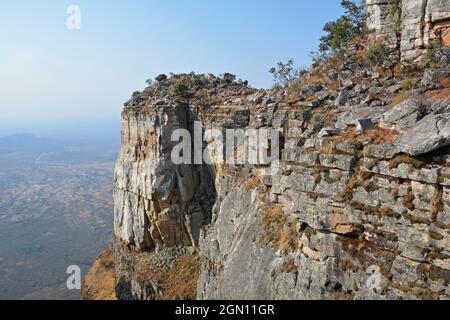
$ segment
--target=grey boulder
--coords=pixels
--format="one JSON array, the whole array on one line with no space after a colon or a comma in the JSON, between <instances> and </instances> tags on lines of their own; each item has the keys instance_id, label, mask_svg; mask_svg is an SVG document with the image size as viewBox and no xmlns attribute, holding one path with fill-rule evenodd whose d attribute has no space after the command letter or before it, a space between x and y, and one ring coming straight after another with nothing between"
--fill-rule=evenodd
<instances>
[{"instance_id":1,"label":"grey boulder","mask_svg":"<svg viewBox=\"0 0 450 320\"><path fill-rule=\"evenodd\" d=\"M424 116L425 112L425 107L422 102L416 99L407 99L394 107L390 110L383 114L380 120L380 127L388 129L396 129L399 131L405 131L411 127Z\"/></svg>"},{"instance_id":2,"label":"grey boulder","mask_svg":"<svg viewBox=\"0 0 450 320\"><path fill-rule=\"evenodd\" d=\"M444 114L434 114L427 116L417 123L405 133L397 138L394 144L398 147L399 151L414 156L416 156L430 152L446 146L450 145L450 113L446 113Z\"/></svg>"}]
</instances>

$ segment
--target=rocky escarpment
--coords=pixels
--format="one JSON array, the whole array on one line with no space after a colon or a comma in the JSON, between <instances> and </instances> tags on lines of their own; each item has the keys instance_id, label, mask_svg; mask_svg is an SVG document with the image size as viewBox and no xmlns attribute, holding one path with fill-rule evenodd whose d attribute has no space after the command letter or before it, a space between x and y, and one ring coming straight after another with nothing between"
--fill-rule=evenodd
<instances>
[{"instance_id":1,"label":"rocky escarpment","mask_svg":"<svg viewBox=\"0 0 450 320\"><path fill-rule=\"evenodd\" d=\"M422 85L407 93L408 98L395 106L390 106L393 93L399 90L394 80L374 79L374 75L356 71L349 77L341 73L345 84L337 96L321 85L311 84L300 87L300 98L291 100L288 95L271 103L258 105L249 121L248 127L259 127L261 118L267 121L263 124L282 132L285 139L281 163L273 163L271 167L234 167L223 173L217 185L217 217L201 236L200 251L207 261L203 263L198 289L198 297L202 299L398 299L436 299L449 297L450 264L449 253L449 150L440 148L449 145L449 136L448 89L426 92L426 100L419 97L428 90ZM374 271L380 272L378 287L369 285ZM448 70L432 73L437 77L449 77ZM316 101L321 107L310 108ZM444 94L444 100L435 97Z\"/></svg>"},{"instance_id":2,"label":"rocky escarpment","mask_svg":"<svg viewBox=\"0 0 450 320\"><path fill-rule=\"evenodd\" d=\"M450 72L447 68L395 78L386 77L354 61L336 66L323 66L321 79L310 72L284 90L255 90L229 79L198 75L183 75L164 80L135 95L126 105L123 115L122 149L117 163L115 185L115 222L117 286L118 298L135 299L193 298L203 299L449 299L450 263L450 138ZM200 121L204 127L213 126L221 132L231 129L272 129L280 133L280 159L267 164L249 163L173 164L170 157L174 144L170 135L175 128L183 128L194 136L194 121ZM171 275L185 275L183 288L177 287ZM203 148L213 142L203 136Z\"/></svg>"},{"instance_id":3,"label":"rocky escarpment","mask_svg":"<svg viewBox=\"0 0 450 320\"><path fill-rule=\"evenodd\" d=\"M404 68L395 62L373 64L365 56L376 46L362 42L350 44L340 59L330 59L314 67L284 88L257 91L228 73L222 76L192 74L160 76L142 92L136 92L126 104L122 116L122 144L116 167L114 186L115 211L114 240L117 284L116 291L118 299L448 299L450 279L450 71L448 63L430 69ZM369 24L375 42L383 41L398 51L403 60L413 64L426 53L426 44L437 39L446 45L448 1L375 1L368 1ZM234 135L230 149L226 138L230 133Z\"/></svg>"}]
</instances>

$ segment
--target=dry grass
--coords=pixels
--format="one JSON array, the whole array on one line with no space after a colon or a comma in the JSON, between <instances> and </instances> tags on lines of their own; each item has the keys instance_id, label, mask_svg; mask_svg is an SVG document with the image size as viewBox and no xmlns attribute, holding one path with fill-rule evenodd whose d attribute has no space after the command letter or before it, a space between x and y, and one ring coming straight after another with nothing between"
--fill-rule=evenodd
<instances>
[{"instance_id":1,"label":"dry grass","mask_svg":"<svg viewBox=\"0 0 450 320\"><path fill-rule=\"evenodd\" d=\"M265 208L262 224L265 234L260 236L259 243L262 247L271 244L285 253L293 251L297 248L298 240L298 234L296 228L298 223L293 219L284 214L281 204L274 204L269 207Z\"/></svg>"},{"instance_id":2,"label":"dry grass","mask_svg":"<svg viewBox=\"0 0 450 320\"><path fill-rule=\"evenodd\" d=\"M431 101L439 101L443 100L446 101L450 101L450 88L446 87L442 88L444 89L435 90L427 92L426 95Z\"/></svg>"},{"instance_id":3,"label":"dry grass","mask_svg":"<svg viewBox=\"0 0 450 320\"><path fill-rule=\"evenodd\" d=\"M83 282L82 295L84 300L116 300L115 288L116 284L116 279L114 257L113 251L105 250L97 259L85 278Z\"/></svg>"},{"instance_id":4,"label":"dry grass","mask_svg":"<svg viewBox=\"0 0 450 320\"><path fill-rule=\"evenodd\" d=\"M354 199L348 202L348 204L354 209L365 212L366 214L377 215L381 214L379 206L371 206L367 204L357 200Z\"/></svg>"},{"instance_id":5,"label":"dry grass","mask_svg":"<svg viewBox=\"0 0 450 320\"><path fill-rule=\"evenodd\" d=\"M162 295L157 295L153 298L156 300L195 300L197 295L196 291L201 261L199 257L194 255L186 255L178 258L170 269L165 270L156 268L150 268L145 265L138 269L137 274L142 279L151 281L158 284L161 288Z\"/></svg>"},{"instance_id":6,"label":"dry grass","mask_svg":"<svg viewBox=\"0 0 450 320\"><path fill-rule=\"evenodd\" d=\"M413 202L415 198L411 190L409 190L407 195L402 199L402 204L408 209L412 211L415 209Z\"/></svg>"},{"instance_id":7,"label":"dry grass","mask_svg":"<svg viewBox=\"0 0 450 320\"><path fill-rule=\"evenodd\" d=\"M200 258L193 256L185 256L179 258L175 263L173 267L165 279L164 283L166 287L165 295L164 299L174 300L175 299L182 299L195 300L197 295L196 291L200 267Z\"/></svg>"},{"instance_id":8,"label":"dry grass","mask_svg":"<svg viewBox=\"0 0 450 320\"><path fill-rule=\"evenodd\" d=\"M450 78L446 78L442 80L441 81L441 86L444 88L450 88Z\"/></svg>"},{"instance_id":9,"label":"dry grass","mask_svg":"<svg viewBox=\"0 0 450 320\"><path fill-rule=\"evenodd\" d=\"M391 100L390 107L394 107L396 106L407 99L408 95L404 93L401 93L397 95Z\"/></svg>"},{"instance_id":10,"label":"dry grass","mask_svg":"<svg viewBox=\"0 0 450 320\"><path fill-rule=\"evenodd\" d=\"M429 233L430 238L431 238L438 241L444 239L444 236L442 234L435 232L434 232L430 230Z\"/></svg>"},{"instance_id":11,"label":"dry grass","mask_svg":"<svg viewBox=\"0 0 450 320\"><path fill-rule=\"evenodd\" d=\"M441 211L442 207L442 203L443 191L442 187L438 187L432 199L431 204L431 209L433 220L434 221L436 221L436 218L439 212Z\"/></svg>"},{"instance_id":12,"label":"dry grass","mask_svg":"<svg viewBox=\"0 0 450 320\"><path fill-rule=\"evenodd\" d=\"M434 103L438 101L450 102L450 78L446 78L440 81L440 83L442 88L437 90L433 90L426 93L426 97L428 98L430 104Z\"/></svg>"},{"instance_id":13,"label":"dry grass","mask_svg":"<svg viewBox=\"0 0 450 320\"><path fill-rule=\"evenodd\" d=\"M412 166L417 169L419 169L425 165L427 163L422 160L415 158L405 154L401 154L390 160L389 164L389 168L390 170L398 168L400 164L407 164Z\"/></svg>"},{"instance_id":14,"label":"dry grass","mask_svg":"<svg viewBox=\"0 0 450 320\"><path fill-rule=\"evenodd\" d=\"M281 271L285 273L297 273L298 271L298 267L296 265L294 260L289 260L289 261L284 263L282 266Z\"/></svg>"},{"instance_id":15,"label":"dry grass","mask_svg":"<svg viewBox=\"0 0 450 320\"><path fill-rule=\"evenodd\" d=\"M324 83L323 79L317 76L313 75L310 76L305 79L305 83L308 84L322 84Z\"/></svg>"},{"instance_id":16,"label":"dry grass","mask_svg":"<svg viewBox=\"0 0 450 320\"><path fill-rule=\"evenodd\" d=\"M398 218L402 217L400 216L402 215L398 213L391 209L391 208L387 206L383 206L379 209L379 213L383 216Z\"/></svg>"},{"instance_id":17,"label":"dry grass","mask_svg":"<svg viewBox=\"0 0 450 320\"><path fill-rule=\"evenodd\" d=\"M246 180L243 176L241 179L240 183L237 184L241 186L243 186L241 187L247 191L258 189L262 184L261 180L259 176L252 176L251 178L247 179Z\"/></svg>"},{"instance_id":18,"label":"dry grass","mask_svg":"<svg viewBox=\"0 0 450 320\"><path fill-rule=\"evenodd\" d=\"M377 145L386 143L387 144L393 144L394 141L398 133L396 130L390 130L378 128L377 128L370 130L363 134L364 139L369 138L371 138L373 144Z\"/></svg>"},{"instance_id":19,"label":"dry grass","mask_svg":"<svg viewBox=\"0 0 450 320\"><path fill-rule=\"evenodd\" d=\"M348 201L352 199L353 197L353 190L357 188L361 185L361 183L358 170L357 170L349 180L346 185L344 189L340 192L338 194L339 197L343 198L344 201Z\"/></svg>"},{"instance_id":20,"label":"dry grass","mask_svg":"<svg viewBox=\"0 0 450 320\"><path fill-rule=\"evenodd\" d=\"M355 144L361 144L368 139L372 139L372 144L376 145L383 144L393 144L394 141L398 134L397 130L393 130L383 129L378 127L372 128L374 129L369 130L362 134L358 134L355 127L351 127L346 131L340 134L339 136L342 141L348 141Z\"/></svg>"}]
</instances>

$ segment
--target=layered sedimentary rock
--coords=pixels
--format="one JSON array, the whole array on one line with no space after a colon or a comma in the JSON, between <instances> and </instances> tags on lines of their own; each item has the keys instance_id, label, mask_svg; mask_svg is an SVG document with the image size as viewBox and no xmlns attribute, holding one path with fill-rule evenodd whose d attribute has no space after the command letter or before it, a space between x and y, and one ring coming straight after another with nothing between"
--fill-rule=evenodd
<instances>
[{"instance_id":1,"label":"layered sedimentary rock","mask_svg":"<svg viewBox=\"0 0 450 320\"><path fill-rule=\"evenodd\" d=\"M172 151L179 141L172 141L172 134L179 129L193 137L195 122L201 114L185 99L178 99L161 86L156 90L151 88L131 100L122 114L122 144L115 171L114 199L115 205L114 234L116 242L116 267L118 275L118 298L132 299L161 298L195 298L195 294L183 287L179 288L179 293L170 291L168 286L173 286L168 275L180 272L179 268L197 261L196 249L199 241L200 229L211 222L213 205L216 199L214 179L215 171L213 167L202 162L196 165L193 149L191 164L175 164L171 156ZM214 112L207 110L210 122L219 123L222 116L224 127L228 122L233 126L249 117L242 110L236 109L235 115L230 118L229 110L223 108ZM145 269L159 269L151 274L151 278L158 278L160 282L150 279ZM193 275L187 275L186 284L198 279ZM214 98L222 99L220 91ZM200 136L200 148L202 148L202 136ZM149 254L137 254L149 251ZM241 91L236 93L240 97ZM253 91L243 86L248 91Z\"/></svg>"},{"instance_id":2,"label":"layered sedimentary rock","mask_svg":"<svg viewBox=\"0 0 450 320\"><path fill-rule=\"evenodd\" d=\"M142 92L136 92L126 104L122 116L122 144L115 172L115 215L114 238L117 281L116 294L121 299L450 299L450 71L448 66L404 76L386 75L357 57L369 48L362 43L351 45L339 63L326 62L283 89L255 90L228 73L220 77L193 74L162 76ZM367 0L368 24L376 41L382 41L399 50L404 61L418 61L433 40L448 44L449 1L431 0L427 1ZM180 148L180 136L189 139L188 149ZM230 148L225 138L231 133L234 137ZM219 137L205 133L204 129L212 129ZM174 161L174 154L187 161Z\"/></svg>"},{"instance_id":3,"label":"layered sedimentary rock","mask_svg":"<svg viewBox=\"0 0 450 320\"><path fill-rule=\"evenodd\" d=\"M384 78L355 61L350 64L343 63L337 70L323 70L323 79L307 74L286 89L254 90L232 79L198 75L175 76L152 86L134 96L127 104L123 115L122 149L117 163L115 189L115 222L117 286L118 297L124 299L196 298L207 299L448 299L450 295L450 131L449 68L426 71L421 82L414 78L415 88L403 89L398 83L414 80ZM280 133L280 158L269 163L248 162L174 165L170 154L176 142L170 140L174 129L183 128L194 135L193 120L223 132L230 130L272 130ZM204 136L203 147L208 147L213 142Z\"/></svg>"},{"instance_id":4,"label":"layered sedimentary rock","mask_svg":"<svg viewBox=\"0 0 450 320\"><path fill-rule=\"evenodd\" d=\"M410 127L402 133L388 129L371 129L355 140L349 136L319 137L319 133L326 123L335 120L327 115L328 109L310 112L309 108L279 102L274 105L258 106L255 118L268 118L266 125L284 131L286 141L281 163L274 163L272 168L235 168L223 174L220 182L217 219L202 234L200 250L207 261L203 263L198 289L198 297L202 299L362 299L449 299L450 264L449 209L447 204L450 185L447 176L450 163L449 150L443 149L425 159L408 157L397 148L414 145L414 154L432 151L449 144L449 132L443 133L442 144L429 146L420 140L419 134L433 138L423 129L422 121L428 121L427 130L432 130L441 120L449 122L450 114L430 115L421 114L406 121ZM379 108L369 108L363 116L346 123L351 127L364 119L371 119L376 126L379 109L382 115L391 111L381 103ZM241 175L255 183L238 183ZM270 119L270 108L274 108L278 116ZM381 136L381 141L374 142L370 136ZM350 114L357 115L359 110L351 110ZM391 127L398 126L395 118ZM404 141L412 135L411 142ZM394 143L388 141L391 134ZM345 113L338 118L347 118Z\"/></svg>"},{"instance_id":5,"label":"layered sedimentary rock","mask_svg":"<svg viewBox=\"0 0 450 320\"><path fill-rule=\"evenodd\" d=\"M208 167L204 166L175 165L171 160L171 152L176 143L171 141L171 134L178 129L189 129L193 122L191 111L185 106L181 104L176 106L159 105L142 112L127 110L122 114L122 145L116 166L114 195L115 201L115 236L123 242L140 250L151 250L177 246L197 246L200 228L209 222L211 218L209 213L214 199L212 175Z\"/></svg>"},{"instance_id":6,"label":"layered sedimentary rock","mask_svg":"<svg viewBox=\"0 0 450 320\"><path fill-rule=\"evenodd\" d=\"M391 47L397 47L400 33L399 26L401 19L401 0L366 0L367 10L367 25L369 30L373 32L374 40L387 42Z\"/></svg>"},{"instance_id":7,"label":"layered sedimentary rock","mask_svg":"<svg viewBox=\"0 0 450 320\"><path fill-rule=\"evenodd\" d=\"M446 0L367 0L368 24L368 28L374 31L374 36L376 40L383 40L394 46L397 40L399 40L398 47L401 51L403 61L415 61L423 55L429 45L435 40L441 42L446 46L450 46L450 2Z\"/></svg>"}]
</instances>

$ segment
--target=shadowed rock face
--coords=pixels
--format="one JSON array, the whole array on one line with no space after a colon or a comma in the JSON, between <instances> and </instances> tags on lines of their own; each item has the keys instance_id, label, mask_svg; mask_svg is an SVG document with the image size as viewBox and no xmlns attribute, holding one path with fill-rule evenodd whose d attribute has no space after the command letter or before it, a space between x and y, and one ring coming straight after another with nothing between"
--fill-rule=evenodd
<instances>
[{"instance_id":1,"label":"shadowed rock face","mask_svg":"<svg viewBox=\"0 0 450 320\"><path fill-rule=\"evenodd\" d=\"M447 76L444 70L428 71L416 81L416 88L408 92L409 98L392 108L388 105L401 88L391 89L401 80L376 78L362 65L350 70L337 70L348 84L335 91L326 79L312 91L309 74L289 89L255 90L233 83L224 83L219 78L186 75L167 80L166 84L157 84L134 96L123 112L122 148L117 162L115 182L115 221L117 293L119 299L156 299L173 298L230 299L448 299L450 275L450 152L446 146L450 142L448 128L450 102L440 82ZM174 165L170 160L171 149L175 143L170 140L173 129L182 128L192 131L193 120L222 129L272 129L281 133L281 160L263 165L246 164ZM191 94L178 98L171 94L179 81L186 83ZM344 105L338 104L339 90L345 90L348 98ZM372 124L357 131L355 126L368 120ZM175 279L184 279L186 286L174 287ZM318 101L313 108L310 101Z\"/></svg>"}]
</instances>

